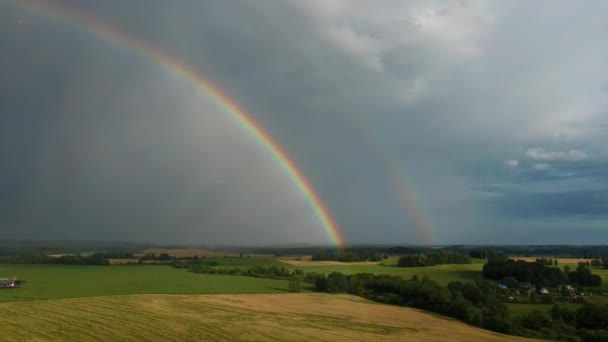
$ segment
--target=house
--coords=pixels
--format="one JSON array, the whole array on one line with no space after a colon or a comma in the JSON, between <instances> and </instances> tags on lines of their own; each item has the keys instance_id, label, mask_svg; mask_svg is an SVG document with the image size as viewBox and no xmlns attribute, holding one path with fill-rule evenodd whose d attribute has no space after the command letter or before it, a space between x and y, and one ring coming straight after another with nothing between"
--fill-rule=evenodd
<instances>
[{"instance_id":1,"label":"house","mask_svg":"<svg viewBox=\"0 0 608 342\"><path fill-rule=\"evenodd\" d=\"M7 278L0 278L0 288L12 288L16 287L16 279L14 278L11 279Z\"/></svg>"},{"instance_id":2,"label":"house","mask_svg":"<svg viewBox=\"0 0 608 342\"><path fill-rule=\"evenodd\" d=\"M549 292L546 288L542 288L538 291L542 294L549 294Z\"/></svg>"},{"instance_id":3,"label":"house","mask_svg":"<svg viewBox=\"0 0 608 342\"><path fill-rule=\"evenodd\" d=\"M573 303L584 304L586 304L585 297L583 296L576 296L576 295L572 297L571 300Z\"/></svg>"}]
</instances>

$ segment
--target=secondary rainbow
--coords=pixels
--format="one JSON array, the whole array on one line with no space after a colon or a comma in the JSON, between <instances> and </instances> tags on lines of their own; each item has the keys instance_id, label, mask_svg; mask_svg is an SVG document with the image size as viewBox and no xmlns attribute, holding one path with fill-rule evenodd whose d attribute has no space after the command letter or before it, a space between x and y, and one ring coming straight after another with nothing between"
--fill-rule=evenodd
<instances>
[{"instance_id":1,"label":"secondary rainbow","mask_svg":"<svg viewBox=\"0 0 608 342\"><path fill-rule=\"evenodd\" d=\"M107 42L133 52L155 63L167 71L192 84L202 92L208 96L227 113L262 146L270 153L303 194L332 242L340 247L345 246L345 241L340 229L314 188L295 163L273 138L242 108L208 80L198 72L175 57L150 45L122 30L108 25L98 19L86 15L71 8L47 1L37 1L21 0L17 2L9 1L12 6L55 20L82 30Z\"/></svg>"}]
</instances>

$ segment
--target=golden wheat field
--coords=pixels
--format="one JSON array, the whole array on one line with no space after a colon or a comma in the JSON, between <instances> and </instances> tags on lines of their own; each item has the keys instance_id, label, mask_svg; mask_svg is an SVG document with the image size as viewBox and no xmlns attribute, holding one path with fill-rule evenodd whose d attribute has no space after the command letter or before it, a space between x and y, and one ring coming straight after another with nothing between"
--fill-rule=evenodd
<instances>
[{"instance_id":1,"label":"golden wheat field","mask_svg":"<svg viewBox=\"0 0 608 342\"><path fill-rule=\"evenodd\" d=\"M472 327L458 321L410 309L373 303L357 297L345 295L309 294L277 294L271 295L149 295L111 296L40 301L1 303L0 331L3 341L218 341L236 340L251 341L271 340L304 341L314 340L321 341L485 341L526 340L517 337L502 335Z\"/></svg>"},{"instance_id":2,"label":"golden wheat field","mask_svg":"<svg viewBox=\"0 0 608 342\"><path fill-rule=\"evenodd\" d=\"M329 261L319 261L303 260L299 260L282 258L278 258L275 260L292 266L298 267L319 266L344 266L377 265L380 263L378 262L366 262L368 261L360 262L351 262Z\"/></svg>"},{"instance_id":3,"label":"golden wheat field","mask_svg":"<svg viewBox=\"0 0 608 342\"><path fill-rule=\"evenodd\" d=\"M559 264L562 265L570 264L571 265L575 265L579 263L580 262L591 262L592 259L582 258L567 258L558 257L553 259L557 259ZM528 262L534 262L538 257L526 257L512 256L509 258L516 260L520 260Z\"/></svg>"}]
</instances>

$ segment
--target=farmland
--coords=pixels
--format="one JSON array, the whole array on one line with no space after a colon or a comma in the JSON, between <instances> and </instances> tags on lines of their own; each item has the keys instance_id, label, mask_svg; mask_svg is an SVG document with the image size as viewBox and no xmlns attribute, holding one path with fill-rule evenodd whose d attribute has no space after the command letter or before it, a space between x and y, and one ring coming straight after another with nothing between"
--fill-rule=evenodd
<instances>
[{"instance_id":1,"label":"farmland","mask_svg":"<svg viewBox=\"0 0 608 342\"><path fill-rule=\"evenodd\" d=\"M76 265L16 265L0 264L0 276L15 276L25 282L23 288L0 291L0 301L16 301L53 299L111 295L138 294L195 294L280 293L288 290L288 281L224 275L196 274L169 266L151 265L82 266ZM409 278L414 275L421 277L425 275L443 285L453 281L469 281L478 279L482 264L444 265L420 268L401 268L388 266L361 264L350 265L346 264L298 267L293 266L268 258L221 258L207 258L207 260L219 263L217 267L231 267L248 268L257 266L266 267L284 267L290 269L299 268L307 272L316 272L323 273L340 272L346 274L364 273L397 275Z\"/></svg>"},{"instance_id":2,"label":"farmland","mask_svg":"<svg viewBox=\"0 0 608 342\"><path fill-rule=\"evenodd\" d=\"M591 260L592 259L578 258L574 258L554 257L556 258L553 258L558 260L559 265L576 265L580 262L590 262ZM526 257L512 256L511 259L518 260L520 260L528 262L533 262L538 258L536 257Z\"/></svg>"},{"instance_id":3,"label":"farmland","mask_svg":"<svg viewBox=\"0 0 608 342\"><path fill-rule=\"evenodd\" d=\"M502 335L470 326L455 320L437 316L417 310L373 303L360 298L348 295L306 294L283 294L279 295L133 295L54 300L38 302L0 304L0 309L7 314L0 327L5 341L39 340L61 341L68 340L101 341L106 340L166 340L173 339L183 341L214 340L271 340L369 341L382 339L428 341L467 340L500 341L507 339L515 341L525 339Z\"/></svg>"},{"instance_id":4,"label":"farmland","mask_svg":"<svg viewBox=\"0 0 608 342\"><path fill-rule=\"evenodd\" d=\"M408 268L396 267L396 262L389 262L385 264L381 264L365 262L357 263L330 262L316 261L305 261L300 264L289 261L287 263L281 259L275 260L264 258L255 258L210 258L206 260L217 262L219 266L234 267L249 267L258 266L267 267L271 266L284 267L289 269L298 268L308 272L315 272L328 274L332 272L339 272L345 274L367 273L376 274L383 274L397 276L401 276L408 279L415 275L422 277L426 276L442 285L446 285L452 281L472 281L481 279L480 273L484 264L478 259L473 259L474 262L470 264L459 264L441 265L426 267L416 267Z\"/></svg>"},{"instance_id":5,"label":"farmland","mask_svg":"<svg viewBox=\"0 0 608 342\"><path fill-rule=\"evenodd\" d=\"M1 329L9 331L9 340L45 339L49 340L146 339L175 338L179 340L260 339L287 337L304 340L323 336L329 340L366 339L377 340L382 337L392 340L461 338L467 334L485 340L491 340L500 335L475 328L481 323L468 321L470 326L448 318L452 313L434 309L433 302L400 302L396 296L408 301L427 291L440 293L433 285L427 286L424 281L403 283L415 275L420 279L426 276L443 287L452 281L469 282L482 279L481 273L484 263L483 259L473 259L471 264L447 264L423 267L397 267L397 257L390 257L377 263L367 262L312 261L295 255L289 257L264 255L237 256L228 254L221 256L208 255L197 259L171 259L164 263L175 263L176 268L169 264L150 265L146 264L97 266L85 265L62 265L0 264L0 277L16 277L24 282L21 288L0 290L0 305L11 317ZM346 287L334 292L357 294L364 298L339 294L309 293L313 291L332 292L318 288L315 280L301 284L302 294L289 294L292 270L301 269L308 275L324 278L336 271L341 276L360 273L398 276L404 279L393 278L403 291L393 294L374 292L379 283L371 283L364 294L353 293ZM528 297L516 295L514 299L502 295L500 300L506 303L514 330L495 330L541 338L531 330L523 331L519 322L535 310L550 312L552 304L530 304ZM576 310L584 306L555 298L562 308ZM186 267L193 263L208 268L210 272L190 273ZM607 298L596 293L586 302L603 304L608 302ZM605 278L608 271L594 266L593 272ZM182 257L193 257L185 254L201 250L182 250ZM373 303L362 298L395 305L389 306ZM435 323L421 328L423 320ZM429 310L425 313L402 305ZM254 272L233 272L236 269L248 269ZM236 322L247 330L232 328ZM480 290L480 284L469 284ZM558 291L550 288L551 294Z\"/></svg>"},{"instance_id":6,"label":"farmland","mask_svg":"<svg viewBox=\"0 0 608 342\"><path fill-rule=\"evenodd\" d=\"M288 281L221 275L194 274L183 269L177 269L170 266L148 266L144 265L106 266L43 265L0 265L0 274L7 276L16 276L26 282L21 288L0 290L0 300L5 301L18 301L84 297L129 294L213 294L226 293L230 294L239 293L279 293L287 291Z\"/></svg>"},{"instance_id":7,"label":"farmland","mask_svg":"<svg viewBox=\"0 0 608 342\"><path fill-rule=\"evenodd\" d=\"M252 257L240 258L230 257L226 258L223 257L219 258L206 258L207 261L217 263L217 267L238 268L248 268L257 266L264 267L282 267L288 269L301 269L307 272L327 273L338 272L345 274L367 273L379 275L381 274L397 276L401 276L408 279L415 275L422 277L426 276L442 285L446 285L452 281L473 281L481 279L481 271L484 264L476 258L472 264L457 264L441 265L426 267L415 267L409 268L397 267L395 263L384 264L365 262L359 262L349 263L329 261L302 261L267 258Z\"/></svg>"}]
</instances>

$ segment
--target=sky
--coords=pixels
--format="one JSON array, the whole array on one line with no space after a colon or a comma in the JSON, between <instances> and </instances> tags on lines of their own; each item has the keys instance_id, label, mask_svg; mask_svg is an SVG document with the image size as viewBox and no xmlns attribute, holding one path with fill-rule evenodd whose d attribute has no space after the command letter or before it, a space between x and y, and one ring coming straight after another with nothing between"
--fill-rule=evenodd
<instances>
[{"instance_id":1,"label":"sky","mask_svg":"<svg viewBox=\"0 0 608 342\"><path fill-rule=\"evenodd\" d=\"M310 181L336 222L348 244L602 244L608 240L608 22L606 1L341 1L337 0L281 1L81 1L43 1L50 7L60 4L115 27L178 59L200 73L246 110L291 157ZM0 0L0 239L47 239L110 240L189 244L323 244L332 243L305 196L268 152L210 97L136 51L115 45L64 21L28 11Z\"/></svg>"}]
</instances>

